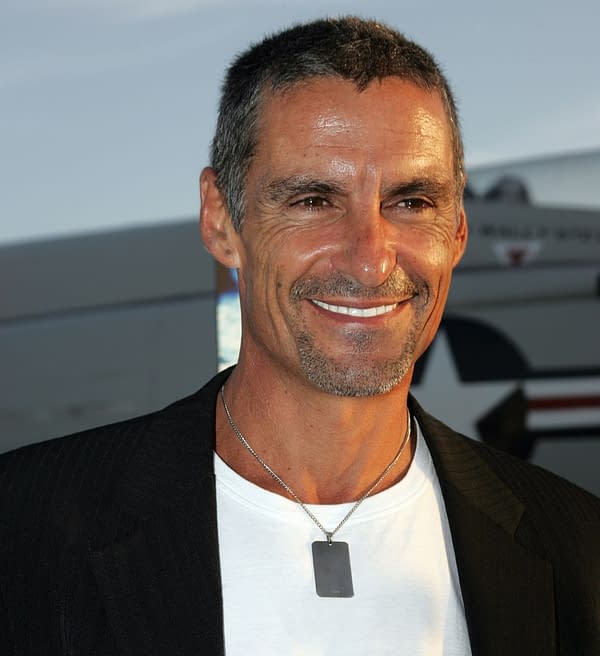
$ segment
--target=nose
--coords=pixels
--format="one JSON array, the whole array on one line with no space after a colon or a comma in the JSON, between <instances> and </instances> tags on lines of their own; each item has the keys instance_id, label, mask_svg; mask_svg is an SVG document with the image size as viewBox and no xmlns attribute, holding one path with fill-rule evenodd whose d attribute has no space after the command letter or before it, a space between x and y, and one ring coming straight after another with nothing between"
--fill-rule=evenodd
<instances>
[{"instance_id":1,"label":"nose","mask_svg":"<svg viewBox=\"0 0 600 656\"><path fill-rule=\"evenodd\" d=\"M374 288L382 284L389 276L395 268L397 255L391 227L387 221L382 217L378 207L369 212L363 212L353 220L348 216L344 226L344 234L341 240L339 249L333 262L336 269L365 286Z\"/></svg>"}]
</instances>

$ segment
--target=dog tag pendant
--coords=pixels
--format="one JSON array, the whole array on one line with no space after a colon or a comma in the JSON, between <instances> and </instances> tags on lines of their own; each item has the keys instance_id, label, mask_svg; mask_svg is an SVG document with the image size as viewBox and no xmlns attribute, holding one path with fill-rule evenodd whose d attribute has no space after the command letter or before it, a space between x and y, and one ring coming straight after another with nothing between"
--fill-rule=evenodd
<instances>
[{"instance_id":1,"label":"dog tag pendant","mask_svg":"<svg viewBox=\"0 0 600 656\"><path fill-rule=\"evenodd\" d=\"M346 598L353 597L353 586L348 544L346 542L316 541L312 543L312 549L314 573L317 595L321 597L329 597Z\"/></svg>"}]
</instances>

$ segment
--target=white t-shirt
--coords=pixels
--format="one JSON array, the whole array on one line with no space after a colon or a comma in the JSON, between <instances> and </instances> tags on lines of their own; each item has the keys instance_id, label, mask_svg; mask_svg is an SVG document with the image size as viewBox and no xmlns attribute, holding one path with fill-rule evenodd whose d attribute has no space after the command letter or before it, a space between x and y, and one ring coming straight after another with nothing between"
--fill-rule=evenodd
<instances>
[{"instance_id":1,"label":"white t-shirt","mask_svg":"<svg viewBox=\"0 0 600 656\"><path fill-rule=\"evenodd\" d=\"M444 505L429 451L419 429L415 457L403 481L366 499L333 539L349 543L354 593L353 598L324 598L316 595L312 562L311 542L326 538L296 502L252 484L234 472L215 454L217 489L218 528L223 589L225 645L227 656L308 655L342 654L346 656L372 654L389 654L463 656L471 654L455 559ZM308 506L323 525L331 531L354 504Z\"/></svg>"}]
</instances>

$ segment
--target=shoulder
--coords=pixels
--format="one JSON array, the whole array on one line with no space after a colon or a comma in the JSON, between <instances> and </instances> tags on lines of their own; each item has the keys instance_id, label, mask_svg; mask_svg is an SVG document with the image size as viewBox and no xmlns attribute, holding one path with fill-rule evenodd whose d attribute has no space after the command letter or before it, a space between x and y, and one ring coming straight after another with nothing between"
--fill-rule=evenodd
<instances>
[{"instance_id":1,"label":"shoulder","mask_svg":"<svg viewBox=\"0 0 600 656\"><path fill-rule=\"evenodd\" d=\"M593 529L594 534L600 540L600 498L570 481L548 470L483 443L461 436L462 439L468 441L469 447L512 492L525 507L529 516L536 519L546 526L556 526L558 532L563 532L565 526L585 526Z\"/></svg>"},{"instance_id":2,"label":"shoulder","mask_svg":"<svg viewBox=\"0 0 600 656\"><path fill-rule=\"evenodd\" d=\"M110 494L114 485L132 458L140 442L152 427L158 413L148 415L25 446L0 455L0 512L4 518L3 527L4 531L20 533L33 531L32 525L54 523L77 509L76 514L81 517L87 507L92 514L94 507Z\"/></svg>"},{"instance_id":3,"label":"shoulder","mask_svg":"<svg viewBox=\"0 0 600 656\"><path fill-rule=\"evenodd\" d=\"M435 461L439 464L444 476L453 479L460 478L465 479L471 473L474 486L479 479L484 483L494 478L511 490L512 494L527 507L543 515L570 514L585 521L600 521L600 498L558 475L506 452L458 433L434 417L428 414L413 399L412 407L425 435Z\"/></svg>"},{"instance_id":4,"label":"shoulder","mask_svg":"<svg viewBox=\"0 0 600 656\"><path fill-rule=\"evenodd\" d=\"M598 544L600 544L600 499L589 492L556 474L497 449L459 434L422 410L416 403L412 408L420 424L431 453L445 498L454 491L470 506L475 507L496 521L513 527L516 539L535 552L556 561L568 562L578 568L577 561L599 570Z\"/></svg>"},{"instance_id":5,"label":"shoulder","mask_svg":"<svg viewBox=\"0 0 600 656\"><path fill-rule=\"evenodd\" d=\"M515 539L528 550L552 561L565 578L581 579L590 575L600 577L600 558L597 551L600 540L600 498L552 472L457 433L426 413L416 403L414 408L432 455L445 498L454 489L466 503L484 513L495 521L513 527Z\"/></svg>"},{"instance_id":6,"label":"shoulder","mask_svg":"<svg viewBox=\"0 0 600 656\"><path fill-rule=\"evenodd\" d=\"M444 497L450 522L460 522L464 512L472 512L472 516L484 518L480 526L502 526L520 548L552 564L557 591L570 599L586 600L583 606L600 610L600 597L596 581L600 580L600 499L569 481L551 472L482 443L459 434L423 411L416 403L411 408L416 415L430 450Z\"/></svg>"},{"instance_id":7,"label":"shoulder","mask_svg":"<svg viewBox=\"0 0 600 656\"><path fill-rule=\"evenodd\" d=\"M562 510L580 508L583 513L588 509L596 519L600 520L600 499L593 494L559 475L541 467L477 441L470 440L470 446L475 451L487 462L497 475L511 487L516 496L536 505L546 506L546 500L551 499L557 503L553 509L555 513L559 506Z\"/></svg>"},{"instance_id":8,"label":"shoulder","mask_svg":"<svg viewBox=\"0 0 600 656\"><path fill-rule=\"evenodd\" d=\"M0 455L0 512L4 520L0 525L0 531L16 534L31 531L37 525L83 524L96 513L99 506L109 504L124 481L132 488L145 463L159 462L173 453L186 452L186 440L201 439L203 426L208 426L212 416L211 399L217 394L214 389L216 378L198 392L153 413L74 434L26 446Z\"/></svg>"}]
</instances>

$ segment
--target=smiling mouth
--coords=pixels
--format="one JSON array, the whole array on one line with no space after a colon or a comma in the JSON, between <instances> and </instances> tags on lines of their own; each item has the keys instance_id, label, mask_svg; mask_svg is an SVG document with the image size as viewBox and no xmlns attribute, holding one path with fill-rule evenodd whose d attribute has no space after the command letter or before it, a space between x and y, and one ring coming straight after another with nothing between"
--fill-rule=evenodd
<instances>
[{"instance_id":1,"label":"smiling mouth","mask_svg":"<svg viewBox=\"0 0 600 656\"><path fill-rule=\"evenodd\" d=\"M369 318L386 314L391 312L399 305L397 303L386 305L381 305L367 308L363 308L340 305L335 305L314 299L311 301L316 305L330 312L343 315L360 318Z\"/></svg>"}]
</instances>

